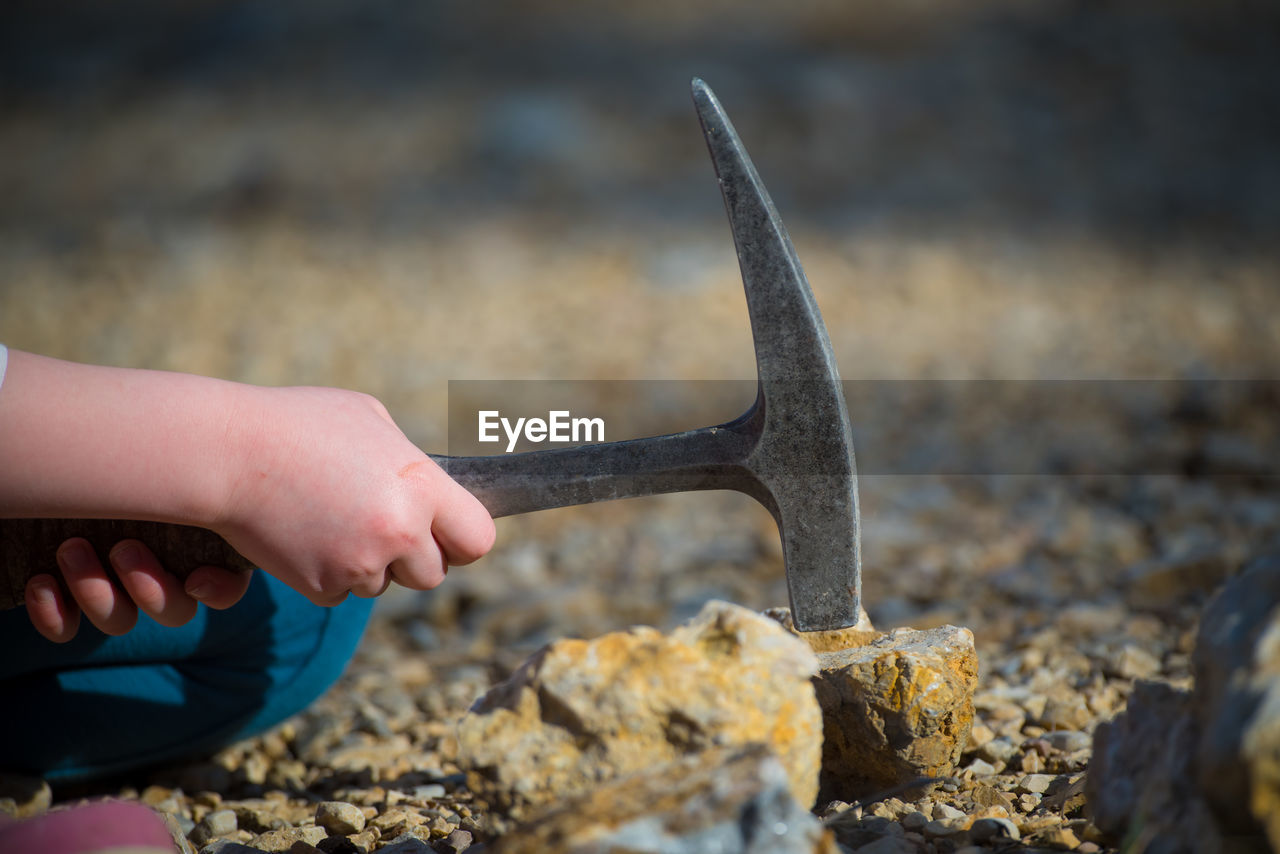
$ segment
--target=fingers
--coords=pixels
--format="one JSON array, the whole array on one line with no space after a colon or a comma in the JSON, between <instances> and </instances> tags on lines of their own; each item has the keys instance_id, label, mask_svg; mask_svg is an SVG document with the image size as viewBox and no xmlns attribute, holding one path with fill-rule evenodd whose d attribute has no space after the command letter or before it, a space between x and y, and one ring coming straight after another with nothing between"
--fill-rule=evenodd
<instances>
[{"instance_id":1,"label":"fingers","mask_svg":"<svg viewBox=\"0 0 1280 854\"><path fill-rule=\"evenodd\" d=\"M29 619L40 634L54 643L64 643L72 639L78 630L81 614L78 604L73 600L67 601L53 576L45 573L30 578L25 589L25 603Z\"/></svg>"},{"instance_id":2,"label":"fingers","mask_svg":"<svg viewBox=\"0 0 1280 854\"><path fill-rule=\"evenodd\" d=\"M164 627L182 626L193 618L201 601L215 609L226 609L243 597L251 580L251 574L212 566L199 567L185 582L165 570L147 547L134 539L120 542L110 551L109 560L119 581L119 587L109 577L91 546L81 538L64 541L56 556L70 597L65 595L52 575L36 575L26 585L25 602L30 620L40 634L57 643L67 642L77 633L82 613L96 628L109 635L125 634L135 626L139 609Z\"/></svg>"},{"instance_id":3,"label":"fingers","mask_svg":"<svg viewBox=\"0 0 1280 854\"><path fill-rule=\"evenodd\" d=\"M456 566L469 564L486 554L493 546L496 536L494 521L478 499L461 487L453 483L454 489L447 500L441 502L432 521L431 531L443 554L445 563Z\"/></svg>"},{"instance_id":4,"label":"fingers","mask_svg":"<svg viewBox=\"0 0 1280 854\"><path fill-rule=\"evenodd\" d=\"M161 625L172 627L184 625L195 615L199 603L184 590L181 580L163 568L150 550L137 540L127 540L119 543L110 551L109 559L125 591L136 606Z\"/></svg>"},{"instance_id":5,"label":"fingers","mask_svg":"<svg viewBox=\"0 0 1280 854\"><path fill-rule=\"evenodd\" d=\"M229 608L244 596L252 579L252 572L232 571L221 567L211 566L203 566L193 571L186 580L185 593L211 608L218 610Z\"/></svg>"},{"instance_id":6,"label":"fingers","mask_svg":"<svg viewBox=\"0 0 1280 854\"><path fill-rule=\"evenodd\" d=\"M105 634L118 635L126 633L137 623L137 606L112 583L89 543L81 537L65 541L59 548L56 557L69 591L91 623Z\"/></svg>"},{"instance_id":7,"label":"fingers","mask_svg":"<svg viewBox=\"0 0 1280 854\"><path fill-rule=\"evenodd\" d=\"M413 555L399 558L387 567L387 578L409 589L420 590L432 589L442 583L447 572L447 564L439 549L432 547L416 550Z\"/></svg>"}]
</instances>

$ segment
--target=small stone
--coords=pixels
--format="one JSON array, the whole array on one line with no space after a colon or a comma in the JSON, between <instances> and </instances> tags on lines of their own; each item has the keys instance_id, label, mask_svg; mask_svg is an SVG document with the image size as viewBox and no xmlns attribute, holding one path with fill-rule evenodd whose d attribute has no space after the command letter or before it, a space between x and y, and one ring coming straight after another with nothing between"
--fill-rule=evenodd
<instances>
[{"instance_id":1,"label":"small stone","mask_svg":"<svg viewBox=\"0 0 1280 854\"><path fill-rule=\"evenodd\" d=\"M189 833L188 837L193 844L199 847L205 845L217 837L226 836L238 830L237 819L234 811L227 809L212 811L203 817Z\"/></svg>"},{"instance_id":2,"label":"small stone","mask_svg":"<svg viewBox=\"0 0 1280 854\"><path fill-rule=\"evenodd\" d=\"M270 810L242 804L236 804L233 808L237 821L238 827L256 834L282 829L288 826L288 822Z\"/></svg>"},{"instance_id":3,"label":"small stone","mask_svg":"<svg viewBox=\"0 0 1280 854\"><path fill-rule=\"evenodd\" d=\"M821 670L814 684L822 711L824 733L821 786L821 798L852 800L924 777L948 776L953 772L968 737L974 714L973 695L977 680L977 660L972 634L968 629L946 626L926 631L899 629L880 636L864 646L818 654Z\"/></svg>"},{"instance_id":4,"label":"small stone","mask_svg":"<svg viewBox=\"0 0 1280 854\"><path fill-rule=\"evenodd\" d=\"M413 791L413 797L420 800L433 800L445 798L447 794L445 786L439 783L433 783L415 787Z\"/></svg>"},{"instance_id":5,"label":"small stone","mask_svg":"<svg viewBox=\"0 0 1280 854\"><path fill-rule=\"evenodd\" d=\"M1073 730L1063 730L1046 733L1043 738L1052 748L1068 753L1072 753L1087 749L1091 746L1091 737L1086 733Z\"/></svg>"},{"instance_id":6,"label":"small stone","mask_svg":"<svg viewBox=\"0 0 1280 854\"><path fill-rule=\"evenodd\" d=\"M378 850L380 854L435 854L435 850L426 842L414 836L407 835L396 838Z\"/></svg>"},{"instance_id":7,"label":"small stone","mask_svg":"<svg viewBox=\"0 0 1280 854\"><path fill-rule=\"evenodd\" d=\"M193 831L195 825L190 819L170 813L157 813L167 828L179 854L194 854L195 848L186 836Z\"/></svg>"},{"instance_id":8,"label":"small stone","mask_svg":"<svg viewBox=\"0 0 1280 854\"><path fill-rule=\"evenodd\" d=\"M465 830L455 828L441 844L437 844L437 854L460 854L465 851L472 845L473 837L471 833Z\"/></svg>"},{"instance_id":9,"label":"small stone","mask_svg":"<svg viewBox=\"0 0 1280 854\"><path fill-rule=\"evenodd\" d=\"M52 793L49 785L43 778L10 773L0 773L0 798L12 803L12 807L4 811L18 818L26 818L43 812L49 809L52 803Z\"/></svg>"},{"instance_id":10,"label":"small stone","mask_svg":"<svg viewBox=\"0 0 1280 854\"><path fill-rule=\"evenodd\" d=\"M1123 679L1149 679L1160 673L1161 662L1143 648L1135 644L1125 644L1108 656L1104 664L1104 671L1107 675Z\"/></svg>"},{"instance_id":11,"label":"small stone","mask_svg":"<svg viewBox=\"0 0 1280 854\"><path fill-rule=\"evenodd\" d=\"M326 854L321 849L300 840L292 845L287 854Z\"/></svg>"},{"instance_id":12,"label":"small stone","mask_svg":"<svg viewBox=\"0 0 1280 854\"><path fill-rule=\"evenodd\" d=\"M964 819L936 819L926 823L922 830L926 839L934 839L950 837L964 831Z\"/></svg>"},{"instance_id":13,"label":"small stone","mask_svg":"<svg viewBox=\"0 0 1280 854\"><path fill-rule=\"evenodd\" d=\"M1015 791L1022 793L1044 794L1055 779L1054 775L1042 774L1030 774L1024 776L1019 780Z\"/></svg>"},{"instance_id":14,"label":"small stone","mask_svg":"<svg viewBox=\"0 0 1280 854\"><path fill-rule=\"evenodd\" d=\"M796 800L807 808L815 802L822 753L823 721L810 681L819 668L813 651L774 621L739 606L712 601L695 618L667 635L643 626L589 640L561 640L550 645L525 662L510 679L488 692L459 723L460 762L468 772L469 786L497 815L522 820L575 796L597 790L602 782L721 746L767 743L788 770Z\"/></svg>"},{"instance_id":15,"label":"small stone","mask_svg":"<svg viewBox=\"0 0 1280 854\"><path fill-rule=\"evenodd\" d=\"M986 777L993 776L998 773L996 767L981 758L975 758L966 768L976 777Z\"/></svg>"},{"instance_id":16,"label":"small stone","mask_svg":"<svg viewBox=\"0 0 1280 854\"><path fill-rule=\"evenodd\" d=\"M1079 847L1080 841L1070 828L1063 827L1055 827L1042 832L1036 835L1036 843L1062 849L1073 850Z\"/></svg>"},{"instance_id":17,"label":"small stone","mask_svg":"<svg viewBox=\"0 0 1280 854\"><path fill-rule=\"evenodd\" d=\"M366 820L360 808L352 804L340 801L329 801L318 804L315 814L315 823L326 830L330 835L347 836L361 832L365 828Z\"/></svg>"},{"instance_id":18,"label":"small stone","mask_svg":"<svg viewBox=\"0 0 1280 854\"><path fill-rule=\"evenodd\" d=\"M932 818L936 820L951 819L963 819L967 816L963 811L944 803L936 803L932 810Z\"/></svg>"},{"instance_id":19,"label":"small stone","mask_svg":"<svg viewBox=\"0 0 1280 854\"><path fill-rule=\"evenodd\" d=\"M979 758L988 762L1006 765L1018 754L1019 748L1011 739L1001 736L988 741L978 749L977 754Z\"/></svg>"},{"instance_id":20,"label":"small stone","mask_svg":"<svg viewBox=\"0 0 1280 854\"><path fill-rule=\"evenodd\" d=\"M252 840L252 845L272 854L279 852L288 852L296 842L301 841L311 845L316 845L328 835L323 828L316 826L304 826L271 831L259 835Z\"/></svg>"},{"instance_id":21,"label":"small stone","mask_svg":"<svg viewBox=\"0 0 1280 854\"><path fill-rule=\"evenodd\" d=\"M1042 712L1033 716L1037 723L1046 730L1078 730L1090 723L1094 716L1082 695L1074 692L1065 692L1056 696L1048 697Z\"/></svg>"},{"instance_id":22,"label":"small stone","mask_svg":"<svg viewBox=\"0 0 1280 854\"><path fill-rule=\"evenodd\" d=\"M930 817L919 811L915 811L903 816L900 820L902 827L908 831L919 831L930 821Z\"/></svg>"},{"instance_id":23,"label":"small stone","mask_svg":"<svg viewBox=\"0 0 1280 854\"><path fill-rule=\"evenodd\" d=\"M971 729L966 749L967 752L972 752L992 741L996 737L994 731L984 723L979 722L975 722Z\"/></svg>"},{"instance_id":24,"label":"small stone","mask_svg":"<svg viewBox=\"0 0 1280 854\"><path fill-rule=\"evenodd\" d=\"M376 828L366 827L366 829L360 833L349 837L350 841L355 845L367 851L372 850L373 848L381 838L380 833Z\"/></svg>"},{"instance_id":25,"label":"small stone","mask_svg":"<svg viewBox=\"0 0 1280 854\"><path fill-rule=\"evenodd\" d=\"M1012 799L1006 794L989 785L978 785L969 793L975 805L986 808L999 807L1007 812L1013 809Z\"/></svg>"},{"instance_id":26,"label":"small stone","mask_svg":"<svg viewBox=\"0 0 1280 854\"><path fill-rule=\"evenodd\" d=\"M1007 818L988 817L975 820L969 830L971 839L976 842L983 842L995 839L1019 840L1021 835L1016 824Z\"/></svg>"},{"instance_id":27,"label":"small stone","mask_svg":"<svg viewBox=\"0 0 1280 854\"><path fill-rule=\"evenodd\" d=\"M199 850L199 854L262 854L262 849L248 846L242 843L227 839L220 839L209 843Z\"/></svg>"}]
</instances>

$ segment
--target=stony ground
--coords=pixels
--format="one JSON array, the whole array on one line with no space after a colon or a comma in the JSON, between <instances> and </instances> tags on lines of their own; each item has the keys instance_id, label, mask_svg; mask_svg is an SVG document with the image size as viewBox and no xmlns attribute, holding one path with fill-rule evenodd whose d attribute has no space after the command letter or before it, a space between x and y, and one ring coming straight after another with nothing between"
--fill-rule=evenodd
<instances>
[{"instance_id":1,"label":"stony ground","mask_svg":"<svg viewBox=\"0 0 1280 854\"><path fill-rule=\"evenodd\" d=\"M421 12L317 3L299 31L265 10L196 4L185 14L133 4L144 27L74 16L63 33L33 8L15 16L40 37L5 59L4 117L0 119L0 342L70 358L202 372L253 382L337 384L376 393L423 448L445 451L448 379L748 379L753 372L750 336L729 240L684 88L696 72L718 89L789 223L848 380L1083 380L1272 379L1280 359L1276 192L1272 29L1176 5L1157 19L1141 6L1107 15L1047 7L1041 15L948 15L923 3L918 20L835 15L823 4L797 4L791 17L760 9L736 19L732 33L677 8L575 17L564 3L527 3L507 21L446 3ZM967 474L931 474L928 457L973 437L1055 429L1037 403L1011 429L989 397L963 394L955 407L891 408L873 396L852 417L872 445L862 482L866 603L876 627L962 625L975 631L981 666L975 732L956 775L924 799L816 805L848 850L1113 850L1092 830L1080 793L1094 727L1122 709L1136 679L1184 683L1200 604L1245 559L1280 545L1280 482L1265 450L1278 402L1270 385L1222 400L1159 383L1112 387L1070 410L1062 460L989 457ZM275 852L335 832L369 852L409 833L447 852L488 842L486 817L457 773L454 723L476 697L546 641L642 624L673 626L714 596L760 609L787 603L779 547L768 513L738 495L674 495L500 520L496 551L428 595L388 595L346 677L310 710L266 736L180 767L71 793L135 795L171 815L195 848L224 837ZM958 834L970 817L1007 815L1017 834L990 822ZM1053 386L1033 382L1032 401L1053 401Z\"/></svg>"}]
</instances>

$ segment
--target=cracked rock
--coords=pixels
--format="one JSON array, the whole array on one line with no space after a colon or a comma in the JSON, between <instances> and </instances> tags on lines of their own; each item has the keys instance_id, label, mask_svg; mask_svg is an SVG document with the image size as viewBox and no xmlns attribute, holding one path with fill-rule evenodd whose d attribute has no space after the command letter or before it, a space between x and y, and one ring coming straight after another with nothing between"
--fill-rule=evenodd
<instances>
[{"instance_id":1,"label":"cracked rock","mask_svg":"<svg viewBox=\"0 0 1280 854\"><path fill-rule=\"evenodd\" d=\"M561 640L548 645L521 665L512 677L483 696L459 724L460 761L472 790L498 815L522 821L622 776L716 748L762 742L774 752L785 769L791 795L805 809L815 801L822 750L822 717L810 679L819 669L814 652L772 620L736 605L710 601L697 617L666 635L644 626L590 640Z\"/></svg>"},{"instance_id":2,"label":"cracked rock","mask_svg":"<svg viewBox=\"0 0 1280 854\"><path fill-rule=\"evenodd\" d=\"M964 628L944 626L926 631L897 629L848 648L817 653L821 669L814 683L822 712L825 735L821 779L821 798L851 801L921 779L952 774L968 739L974 716L973 696L977 683L977 659L972 632Z\"/></svg>"}]
</instances>

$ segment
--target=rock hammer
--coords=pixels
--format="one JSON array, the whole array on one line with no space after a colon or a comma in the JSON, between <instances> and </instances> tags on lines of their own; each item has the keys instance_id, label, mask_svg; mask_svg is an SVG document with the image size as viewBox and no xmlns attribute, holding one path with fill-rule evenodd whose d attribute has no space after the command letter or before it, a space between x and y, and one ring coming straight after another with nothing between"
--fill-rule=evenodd
<instances>
[{"instance_id":1,"label":"rock hammer","mask_svg":"<svg viewBox=\"0 0 1280 854\"><path fill-rule=\"evenodd\" d=\"M752 406L738 418L723 424L654 437L511 454L465 457L432 455L432 459L480 500L494 517L630 497L697 490L730 489L752 496L771 512L780 532L794 626L801 631L832 630L856 624L860 609L860 519L852 432L834 354L820 313L787 232L741 140L709 86L696 78L692 84L694 103L719 182L738 256L752 329L758 373L757 396ZM55 553L61 542L72 537L86 537L107 567L106 553L118 540L134 538L146 543L167 570L184 577L202 564L248 569L253 566L212 530L139 520L5 519L0 520L0 609L21 606L26 580L40 572L58 574Z\"/></svg>"}]
</instances>

